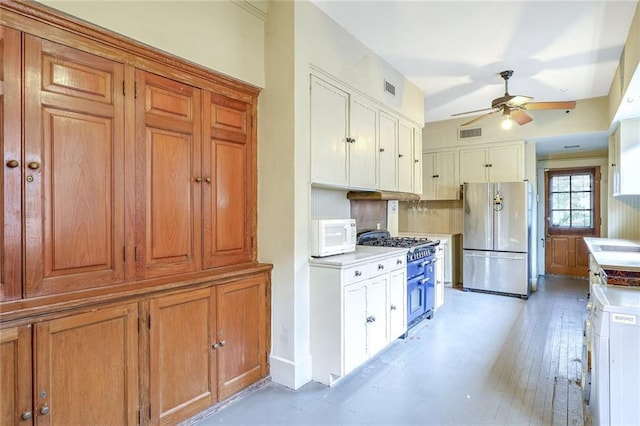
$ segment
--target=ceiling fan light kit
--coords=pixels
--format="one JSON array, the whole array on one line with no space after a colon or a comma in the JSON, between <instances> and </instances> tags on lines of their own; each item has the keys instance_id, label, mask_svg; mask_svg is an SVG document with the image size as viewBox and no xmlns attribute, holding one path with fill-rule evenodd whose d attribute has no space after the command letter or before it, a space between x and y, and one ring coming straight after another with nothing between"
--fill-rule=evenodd
<instances>
[{"instance_id":1,"label":"ceiling fan light kit","mask_svg":"<svg viewBox=\"0 0 640 426\"><path fill-rule=\"evenodd\" d=\"M525 110L541 110L560 109L569 110L575 108L576 102L572 101L544 102L530 102L534 97L519 95L510 95L508 91L508 81L513 74L513 70L506 70L499 73L505 83L505 91L504 96L494 99L491 104L491 108L469 111L461 113L452 114L452 116L457 116L480 112L490 111L460 125L466 126L476 122L490 115L502 111L502 116L501 127L506 130L511 128L513 120L519 125L523 125L533 121L533 118L526 113Z\"/></svg>"}]
</instances>

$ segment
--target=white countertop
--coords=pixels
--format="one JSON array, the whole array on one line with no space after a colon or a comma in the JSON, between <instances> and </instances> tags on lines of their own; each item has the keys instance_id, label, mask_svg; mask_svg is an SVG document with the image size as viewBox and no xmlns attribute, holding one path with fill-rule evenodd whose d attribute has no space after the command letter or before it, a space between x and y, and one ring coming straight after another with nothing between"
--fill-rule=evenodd
<instances>
[{"instance_id":1,"label":"white countertop","mask_svg":"<svg viewBox=\"0 0 640 426\"><path fill-rule=\"evenodd\" d=\"M342 267L363 262L367 262L395 255L406 254L409 250L405 248L385 247L369 246L356 245L356 251L348 253L318 258L312 256L309 260L309 264L313 265L333 267Z\"/></svg>"},{"instance_id":2,"label":"white countertop","mask_svg":"<svg viewBox=\"0 0 640 426\"><path fill-rule=\"evenodd\" d=\"M590 252L594 257L596 261L602 269L628 271L640 271L640 243L629 240L606 238L585 237L584 240Z\"/></svg>"}]
</instances>

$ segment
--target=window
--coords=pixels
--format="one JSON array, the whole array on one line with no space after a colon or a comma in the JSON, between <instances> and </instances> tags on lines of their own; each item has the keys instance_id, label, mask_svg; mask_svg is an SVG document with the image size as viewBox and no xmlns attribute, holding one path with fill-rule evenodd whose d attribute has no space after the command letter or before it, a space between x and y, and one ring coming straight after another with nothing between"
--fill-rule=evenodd
<instances>
[{"instance_id":1,"label":"window","mask_svg":"<svg viewBox=\"0 0 640 426\"><path fill-rule=\"evenodd\" d=\"M596 229L599 224L599 216L597 198L599 194L599 177L598 168L589 168L554 170L547 171L547 218L549 231L553 233L591 234L597 231Z\"/></svg>"}]
</instances>

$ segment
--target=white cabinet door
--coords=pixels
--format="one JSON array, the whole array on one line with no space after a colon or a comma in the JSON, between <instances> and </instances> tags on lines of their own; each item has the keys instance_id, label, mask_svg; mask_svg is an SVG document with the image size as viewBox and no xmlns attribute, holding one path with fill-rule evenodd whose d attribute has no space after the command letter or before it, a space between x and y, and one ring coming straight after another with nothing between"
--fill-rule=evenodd
<instances>
[{"instance_id":1,"label":"white cabinet door","mask_svg":"<svg viewBox=\"0 0 640 426\"><path fill-rule=\"evenodd\" d=\"M460 183L469 183L488 182L488 173L487 171L489 162L487 157L488 153L487 149L461 149L459 154L460 156Z\"/></svg>"},{"instance_id":2,"label":"white cabinet door","mask_svg":"<svg viewBox=\"0 0 640 426\"><path fill-rule=\"evenodd\" d=\"M390 275L389 284L389 341L394 340L405 332L407 327L406 322L407 318L405 308L407 299L406 298L407 281L406 278L406 268L391 271Z\"/></svg>"},{"instance_id":3,"label":"white cabinet door","mask_svg":"<svg viewBox=\"0 0 640 426\"><path fill-rule=\"evenodd\" d=\"M422 132L421 128L414 128L414 141L413 152L414 164L413 171L414 175L413 182L413 192L419 195L423 193L422 183L423 181L422 174L423 170L422 159Z\"/></svg>"},{"instance_id":4,"label":"white cabinet door","mask_svg":"<svg viewBox=\"0 0 640 426\"><path fill-rule=\"evenodd\" d=\"M524 172L523 169L523 157L521 145L505 145L507 146L493 147L488 150L489 164L489 182L507 182L522 181Z\"/></svg>"},{"instance_id":5,"label":"white cabinet door","mask_svg":"<svg viewBox=\"0 0 640 426\"><path fill-rule=\"evenodd\" d=\"M350 137L354 140L349 145L349 187L360 188L375 189L377 184L376 179L376 145L377 123L377 110L363 100L352 97L350 107Z\"/></svg>"},{"instance_id":6,"label":"white cabinet door","mask_svg":"<svg viewBox=\"0 0 640 426\"><path fill-rule=\"evenodd\" d=\"M344 287L344 307L343 311L344 319L343 340L344 356L344 374L348 373L368 359L367 352L367 294L366 281L350 284Z\"/></svg>"},{"instance_id":7,"label":"white cabinet door","mask_svg":"<svg viewBox=\"0 0 640 426\"><path fill-rule=\"evenodd\" d=\"M368 356L371 357L385 347L388 343L387 332L388 323L387 322L387 293L389 278L388 273L371 279L367 282L367 312L366 316L367 330L367 348Z\"/></svg>"},{"instance_id":8,"label":"white cabinet door","mask_svg":"<svg viewBox=\"0 0 640 426\"><path fill-rule=\"evenodd\" d=\"M423 154L424 171L423 174L423 194L422 198L426 200L452 200L459 199L459 183L458 179L459 157L459 151L444 151L440 152L428 153Z\"/></svg>"},{"instance_id":9,"label":"white cabinet door","mask_svg":"<svg viewBox=\"0 0 640 426\"><path fill-rule=\"evenodd\" d=\"M348 161L348 149L351 144L347 143L349 112L349 95L345 92L324 81L311 76L311 178L312 182L347 186L349 178Z\"/></svg>"},{"instance_id":10,"label":"white cabinet door","mask_svg":"<svg viewBox=\"0 0 640 426\"><path fill-rule=\"evenodd\" d=\"M436 253L435 274L435 307L436 309L443 305L444 301L445 274L444 261L444 247L439 246Z\"/></svg>"},{"instance_id":11,"label":"white cabinet door","mask_svg":"<svg viewBox=\"0 0 640 426\"><path fill-rule=\"evenodd\" d=\"M413 143L413 127L407 123L399 122L398 145L398 190L402 192L413 192L413 172L414 168Z\"/></svg>"},{"instance_id":12,"label":"white cabinet door","mask_svg":"<svg viewBox=\"0 0 640 426\"><path fill-rule=\"evenodd\" d=\"M398 191L397 158L397 151L396 151L398 135L398 120L395 118L381 111L379 117L379 151L378 155L379 183L379 189L383 190L394 191Z\"/></svg>"}]
</instances>

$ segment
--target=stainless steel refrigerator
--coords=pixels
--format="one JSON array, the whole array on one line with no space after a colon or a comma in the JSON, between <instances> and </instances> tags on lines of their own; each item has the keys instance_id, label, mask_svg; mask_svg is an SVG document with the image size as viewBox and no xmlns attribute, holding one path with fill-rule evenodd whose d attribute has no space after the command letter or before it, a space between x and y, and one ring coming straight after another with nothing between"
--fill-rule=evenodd
<instances>
[{"instance_id":1,"label":"stainless steel refrigerator","mask_svg":"<svg viewBox=\"0 0 640 426\"><path fill-rule=\"evenodd\" d=\"M473 183L464 184L463 261L463 289L501 293L528 298L531 290L530 278L531 202L532 193L530 183L526 182Z\"/></svg>"}]
</instances>

